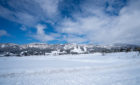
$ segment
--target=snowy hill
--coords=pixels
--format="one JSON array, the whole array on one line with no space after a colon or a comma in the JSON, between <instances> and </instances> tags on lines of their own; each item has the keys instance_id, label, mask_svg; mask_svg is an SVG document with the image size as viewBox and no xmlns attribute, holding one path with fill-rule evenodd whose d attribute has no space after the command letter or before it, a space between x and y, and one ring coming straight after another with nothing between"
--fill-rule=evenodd
<instances>
[{"instance_id":1,"label":"snowy hill","mask_svg":"<svg viewBox=\"0 0 140 85\"><path fill-rule=\"evenodd\" d=\"M20 47L24 49L29 48L35 48L44 49L49 47L49 45L44 43L32 43L28 44L22 45Z\"/></svg>"},{"instance_id":2,"label":"snowy hill","mask_svg":"<svg viewBox=\"0 0 140 85\"><path fill-rule=\"evenodd\" d=\"M38 43L33 43L21 45L10 43L1 43L0 46L0 55L10 56L13 55L21 56L34 55L44 55L53 54L57 55L72 54L80 54L100 52L123 52L134 51L138 51L140 50L140 46L135 45L123 44L106 45L100 45L84 44L72 44L74 43L70 44L56 44L52 45L54 44Z\"/></svg>"}]
</instances>

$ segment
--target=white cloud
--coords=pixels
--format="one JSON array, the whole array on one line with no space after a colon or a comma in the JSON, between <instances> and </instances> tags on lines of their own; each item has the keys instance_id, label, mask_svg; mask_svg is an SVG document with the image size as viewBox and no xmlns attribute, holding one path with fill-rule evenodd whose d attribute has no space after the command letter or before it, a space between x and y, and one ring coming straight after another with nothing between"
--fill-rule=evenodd
<instances>
[{"instance_id":1,"label":"white cloud","mask_svg":"<svg viewBox=\"0 0 140 85\"><path fill-rule=\"evenodd\" d=\"M0 37L4 36L8 36L10 35L6 32L8 31L2 30L0 30Z\"/></svg>"},{"instance_id":2,"label":"white cloud","mask_svg":"<svg viewBox=\"0 0 140 85\"><path fill-rule=\"evenodd\" d=\"M58 4L60 0L34 0L39 3L41 7L49 19L50 16L51 18L56 16L57 15L59 11L58 10Z\"/></svg>"},{"instance_id":3,"label":"white cloud","mask_svg":"<svg viewBox=\"0 0 140 85\"><path fill-rule=\"evenodd\" d=\"M19 28L23 31L26 31L27 29L24 25Z\"/></svg>"},{"instance_id":4,"label":"white cloud","mask_svg":"<svg viewBox=\"0 0 140 85\"><path fill-rule=\"evenodd\" d=\"M31 26L35 25L38 21L39 20L35 17L27 13L19 12L14 12L8 9L1 6L0 7L1 12L0 10L0 16L9 20L12 21L19 23L23 25Z\"/></svg>"},{"instance_id":5,"label":"white cloud","mask_svg":"<svg viewBox=\"0 0 140 85\"><path fill-rule=\"evenodd\" d=\"M57 15L59 14L58 7L59 0L21 0L17 1L15 0L12 0L8 1L0 1L7 4L10 8L4 7L4 6L0 4L0 17L2 17L10 21L12 21L18 23L22 25L20 28L20 29L24 31L31 32L32 30L26 28L26 27L31 28L29 27L36 28L37 30L36 34L32 35L34 36L31 36L38 40L43 41L47 41L54 40L55 37L56 39L61 36L60 35L56 33L52 33L46 34L45 31L47 27L43 25L37 23L43 22L44 23L48 23L52 25L54 24L53 20L56 20ZM36 26L37 24L37 28Z\"/></svg>"},{"instance_id":6,"label":"white cloud","mask_svg":"<svg viewBox=\"0 0 140 85\"><path fill-rule=\"evenodd\" d=\"M58 4L60 0L17 0L19 1L13 0L9 0L11 1L1 1L2 4L2 2L7 4L10 9L6 7L5 7L2 5L0 5L0 17L2 17L8 19L8 20L16 22L22 25L34 27L37 23L41 23L39 22L41 21L52 24L53 23L55 22L51 22L57 19L56 18L58 17L59 13L58 8Z\"/></svg>"},{"instance_id":7,"label":"white cloud","mask_svg":"<svg viewBox=\"0 0 140 85\"><path fill-rule=\"evenodd\" d=\"M61 24L62 25L57 28L60 33L66 33L69 35L73 35L73 36L71 39L72 41L73 37L78 38L76 39L79 40L79 37L75 36L76 35L84 35L86 39L81 39L81 41L85 40L85 42L89 40L90 41L94 43L108 44L109 43L125 43L140 44L140 37L139 39L140 33L140 19L138 18L140 14L139 5L140 7L140 1L136 0L137 1L130 1L127 6L126 6L120 10L120 12L118 16L110 16L104 13L102 9L102 8L97 10L93 10L96 7L90 8L88 10L88 5L87 7L87 11L85 12L90 12L89 15L83 17L81 14L74 14L74 18L75 20L68 19L64 19L61 23ZM70 39L66 41L70 42L69 41ZM86 10L85 8L84 10ZM90 10L91 8L92 10ZM71 37L67 37L69 38ZM74 40L76 40L75 38Z\"/></svg>"},{"instance_id":8,"label":"white cloud","mask_svg":"<svg viewBox=\"0 0 140 85\"><path fill-rule=\"evenodd\" d=\"M64 40L70 43L81 43L79 44L84 43L89 41L85 38L87 37L81 37L77 35L73 35L69 34L64 36L63 35L63 40Z\"/></svg>"},{"instance_id":9,"label":"white cloud","mask_svg":"<svg viewBox=\"0 0 140 85\"><path fill-rule=\"evenodd\" d=\"M50 35L46 35L45 32L46 26L44 25L39 24L36 26L37 32L37 33L31 36L34 38L40 41L49 41L54 40L54 37Z\"/></svg>"}]
</instances>

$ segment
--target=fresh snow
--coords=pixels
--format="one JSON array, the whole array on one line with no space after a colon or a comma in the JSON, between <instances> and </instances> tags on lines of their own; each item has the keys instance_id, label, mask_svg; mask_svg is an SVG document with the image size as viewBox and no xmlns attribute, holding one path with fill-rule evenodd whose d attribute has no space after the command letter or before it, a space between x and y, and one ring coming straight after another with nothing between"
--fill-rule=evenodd
<instances>
[{"instance_id":1,"label":"fresh snow","mask_svg":"<svg viewBox=\"0 0 140 85\"><path fill-rule=\"evenodd\" d=\"M126 53L123 52L119 53L112 53L104 54L104 57L103 55L99 53L91 54L71 55L47 56L36 56L16 57L0 57L0 85L139 85L140 83L140 57L139 53L135 52L130 52Z\"/></svg>"}]
</instances>

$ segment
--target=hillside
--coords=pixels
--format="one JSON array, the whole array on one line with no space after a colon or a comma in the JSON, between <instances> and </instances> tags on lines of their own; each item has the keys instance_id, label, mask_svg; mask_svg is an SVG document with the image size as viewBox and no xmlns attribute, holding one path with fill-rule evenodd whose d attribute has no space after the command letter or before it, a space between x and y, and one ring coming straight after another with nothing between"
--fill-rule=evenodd
<instances>
[{"instance_id":1,"label":"hillside","mask_svg":"<svg viewBox=\"0 0 140 85\"><path fill-rule=\"evenodd\" d=\"M100 45L84 44L53 44L37 43L33 43L21 45L10 43L1 43L0 46L0 55L3 56L21 56L38 55L57 55L74 54L86 54L98 52L106 53L115 52L123 52L134 51L138 51L140 50L140 46L136 45L122 44L106 45Z\"/></svg>"}]
</instances>

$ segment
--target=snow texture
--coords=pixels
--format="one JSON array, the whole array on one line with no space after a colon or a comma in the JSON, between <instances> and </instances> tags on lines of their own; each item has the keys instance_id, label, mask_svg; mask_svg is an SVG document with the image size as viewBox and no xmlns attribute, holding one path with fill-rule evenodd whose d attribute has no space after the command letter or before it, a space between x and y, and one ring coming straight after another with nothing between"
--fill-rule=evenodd
<instances>
[{"instance_id":1,"label":"snow texture","mask_svg":"<svg viewBox=\"0 0 140 85\"><path fill-rule=\"evenodd\" d=\"M37 56L17 57L0 57L0 85L139 85L140 83L140 57L138 53L136 52L132 52L126 53L122 52L120 53L112 53L101 55L103 54L98 53L92 54L72 55L51 56Z\"/></svg>"}]
</instances>

